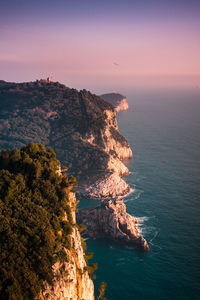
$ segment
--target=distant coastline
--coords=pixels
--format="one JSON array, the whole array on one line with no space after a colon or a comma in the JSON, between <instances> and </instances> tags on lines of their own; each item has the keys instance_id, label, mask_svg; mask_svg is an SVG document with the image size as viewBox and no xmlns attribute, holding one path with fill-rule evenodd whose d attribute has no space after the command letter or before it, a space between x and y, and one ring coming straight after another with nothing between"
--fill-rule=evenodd
<instances>
[{"instance_id":1,"label":"distant coastline","mask_svg":"<svg viewBox=\"0 0 200 300\"><path fill-rule=\"evenodd\" d=\"M117 113L121 111L126 110L129 108L128 102L126 97L116 92L112 92L114 93L109 93L100 95L101 98L113 105L115 110Z\"/></svg>"}]
</instances>

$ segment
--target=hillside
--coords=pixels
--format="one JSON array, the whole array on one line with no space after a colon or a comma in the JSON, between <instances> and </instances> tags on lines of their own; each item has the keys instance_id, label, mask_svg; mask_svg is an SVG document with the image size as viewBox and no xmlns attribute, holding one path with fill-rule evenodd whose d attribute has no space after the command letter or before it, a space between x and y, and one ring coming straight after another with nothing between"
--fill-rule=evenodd
<instances>
[{"instance_id":1,"label":"hillside","mask_svg":"<svg viewBox=\"0 0 200 300\"><path fill-rule=\"evenodd\" d=\"M0 124L0 148L5 149L24 146L30 142L41 143L49 147L53 147L59 160L69 168L69 172L77 177L79 184L90 184L102 179L114 173L118 176L128 173L128 170L121 161L121 159L132 157L132 152L126 140L119 132L113 106L103 100L99 97L85 90L78 91L67 87L57 82L48 82L44 80L24 83L9 83L4 81L0 81L0 102L1 108L0 115L1 119Z\"/></svg>"},{"instance_id":2,"label":"hillside","mask_svg":"<svg viewBox=\"0 0 200 300\"><path fill-rule=\"evenodd\" d=\"M15 149L12 151L8 150L0 152L0 247L1 251L0 262L0 299L5 300L10 299L17 300L46 299L55 300L59 299L88 300L94 300L94 288L91 276L96 267L94 263L87 266L86 262L91 254L86 254L85 243L81 238L75 218L76 202L74 188L76 181L74 177L68 177L60 172L60 166L53 149L46 150L44 146L32 143L20 150Z\"/></svg>"},{"instance_id":3,"label":"hillside","mask_svg":"<svg viewBox=\"0 0 200 300\"><path fill-rule=\"evenodd\" d=\"M114 108L116 112L123 111L123 110L127 110L129 106L128 107L128 102L126 97L116 92L112 93L109 93L100 95L101 98L112 105L113 105Z\"/></svg>"}]
</instances>

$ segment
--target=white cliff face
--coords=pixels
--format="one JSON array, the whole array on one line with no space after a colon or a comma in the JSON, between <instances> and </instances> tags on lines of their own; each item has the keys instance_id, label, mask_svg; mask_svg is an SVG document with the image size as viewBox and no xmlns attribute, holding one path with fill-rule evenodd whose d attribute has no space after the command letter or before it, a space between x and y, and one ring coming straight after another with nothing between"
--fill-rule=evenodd
<instances>
[{"instance_id":1,"label":"white cliff face","mask_svg":"<svg viewBox=\"0 0 200 300\"><path fill-rule=\"evenodd\" d=\"M126 212L126 206L122 199L106 199L101 202L101 205L95 208L85 209L79 210L78 217L78 221L82 224L86 225L86 229L82 232L87 236L93 237L95 238L99 237L106 236L124 244L143 251L148 251L149 247L146 240L139 234L137 227L138 220Z\"/></svg>"},{"instance_id":2,"label":"white cliff face","mask_svg":"<svg viewBox=\"0 0 200 300\"><path fill-rule=\"evenodd\" d=\"M81 237L78 229L74 224L70 238L71 249L65 249L68 259L69 260L63 263L58 261L52 266L54 275L53 284L52 286L45 282L44 281L43 289L40 296L40 299L57 300L94 300L94 287L93 282L90 278L87 269L87 265L84 257L84 253L81 242ZM71 205L73 206L76 199L74 193L69 194ZM73 215L72 213L73 222L76 223L75 212L75 208Z\"/></svg>"},{"instance_id":3,"label":"white cliff face","mask_svg":"<svg viewBox=\"0 0 200 300\"><path fill-rule=\"evenodd\" d=\"M132 156L132 151L127 141L119 134L119 136L114 133L119 132L118 126L117 124L116 113L111 110L105 110L106 119L105 120L106 124L103 130L100 131L100 132L102 143L101 145L97 144L95 140L95 135L91 134L86 138L82 138L83 141L88 143L96 147L100 148L110 155L114 156L112 155L110 151L114 151L119 159L124 159L131 158ZM121 136L121 141L120 139Z\"/></svg>"},{"instance_id":4,"label":"white cliff face","mask_svg":"<svg viewBox=\"0 0 200 300\"><path fill-rule=\"evenodd\" d=\"M110 93L99 96L107 102L113 105L116 112L123 111L123 110L127 110L129 108L127 98L124 96L116 92L112 93Z\"/></svg>"},{"instance_id":5,"label":"white cliff face","mask_svg":"<svg viewBox=\"0 0 200 300\"><path fill-rule=\"evenodd\" d=\"M117 105L115 108L116 113L117 112L127 110L129 107L128 103L126 98L123 98Z\"/></svg>"},{"instance_id":6,"label":"white cliff face","mask_svg":"<svg viewBox=\"0 0 200 300\"><path fill-rule=\"evenodd\" d=\"M109 158L108 165L107 164L108 170L109 170L113 173L115 173L120 176L124 175L128 175L129 173L129 171L127 167L121 162L119 158L115 157L112 156L112 154Z\"/></svg>"},{"instance_id":7,"label":"white cliff face","mask_svg":"<svg viewBox=\"0 0 200 300\"><path fill-rule=\"evenodd\" d=\"M118 196L122 196L126 194L130 191L130 187L117 173L113 173L109 175L108 175L102 180L100 180L91 185L87 187L81 192L81 196L83 197L96 199L100 199L110 197L114 198L114 197Z\"/></svg>"},{"instance_id":8,"label":"white cliff face","mask_svg":"<svg viewBox=\"0 0 200 300\"><path fill-rule=\"evenodd\" d=\"M99 180L93 184L89 186L83 188L79 190L80 196L94 198L98 199L107 197L109 195L113 197L125 195L130 189L128 185L120 176L126 175L130 174L128 169L121 160L133 157L132 156L132 151L128 143L118 132L118 127L116 117L116 113L111 110L106 110L105 113L106 117L104 130L101 131L101 140L103 143L99 146L95 141L95 136L91 134L88 138L84 138L83 140L88 143L96 147L98 147L102 150L106 152L109 156L106 169L111 173L104 178Z\"/></svg>"},{"instance_id":9,"label":"white cliff face","mask_svg":"<svg viewBox=\"0 0 200 300\"><path fill-rule=\"evenodd\" d=\"M106 124L104 134L103 132L102 137L104 141L105 152L110 153L111 150L115 151L118 157L118 158L123 159L131 158L132 156L132 151L128 143L125 139L120 141L121 140L117 139L113 133L113 129L117 131L119 131L117 123L116 115L117 114L112 111L108 110L105 111L106 115Z\"/></svg>"},{"instance_id":10,"label":"white cliff face","mask_svg":"<svg viewBox=\"0 0 200 300\"><path fill-rule=\"evenodd\" d=\"M67 250L66 248L66 253L70 261L64 263L58 262L53 265L53 270L55 277L53 280L53 285L51 286L45 281L41 297L40 299L59 300L83 300L81 299L90 300L94 300L94 286L92 281L89 277L87 270L87 266L84 257L83 248L82 250L80 234L77 228L75 227L71 235L71 242L72 250Z\"/></svg>"}]
</instances>

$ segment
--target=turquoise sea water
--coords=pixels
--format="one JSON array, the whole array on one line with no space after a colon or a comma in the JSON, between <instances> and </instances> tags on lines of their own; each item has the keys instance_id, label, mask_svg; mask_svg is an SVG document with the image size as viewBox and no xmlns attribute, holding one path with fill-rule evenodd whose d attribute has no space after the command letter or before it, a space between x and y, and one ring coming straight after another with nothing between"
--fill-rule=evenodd
<instances>
[{"instance_id":1,"label":"turquoise sea water","mask_svg":"<svg viewBox=\"0 0 200 300\"><path fill-rule=\"evenodd\" d=\"M128 182L136 191L124 198L129 213L140 218L140 228L150 247L150 253L141 253L115 244L106 240L87 240L88 250L94 252L94 261L98 262L99 266L95 283L97 288L101 281L107 281L107 289L106 296L111 300L177 300L200 299L200 169L200 90L195 90L188 91L171 91L167 90L153 91L134 91L126 93L130 107L129 111L123 112L118 115L118 122L120 131L127 139L133 151L134 159L126 162L131 172L127 178Z\"/></svg>"}]
</instances>

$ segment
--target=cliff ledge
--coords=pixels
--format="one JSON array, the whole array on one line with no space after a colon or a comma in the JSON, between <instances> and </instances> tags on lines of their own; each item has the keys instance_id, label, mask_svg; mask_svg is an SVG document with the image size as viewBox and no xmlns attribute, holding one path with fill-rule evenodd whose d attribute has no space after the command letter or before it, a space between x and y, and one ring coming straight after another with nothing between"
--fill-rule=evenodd
<instances>
[{"instance_id":1,"label":"cliff ledge","mask_svg":"<svg viewBox=\"0 0 200 300\"><path fill-rule=\"evenodd\" d=\"M115 111L118 113L120 111L127 110L129 107L128 102L126 97L116 92L112 93L111 93L100 95L101 98L114 106Z\"/></svg>"},{"instance_id":2,"label":"cliff ledge","mask_svg":"<svg viewBox=\"0 0 200 300\"><path fill-rule=\"evenodd\" d=\"M122 199L104 199L98 207L94 208L86 209L80 209L77 218L77 222L80 224L86 225L87 228L83 231L83 235L88 236L92 238L103 237L108 237L114 240L139 250L148 251L149 247L146 240L138 233L137 225L138 223L137 219L132 216L126 212L126 207Z\"/></svg>"}]
</instances>

